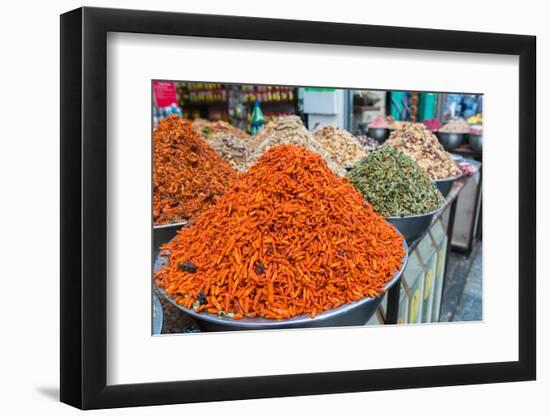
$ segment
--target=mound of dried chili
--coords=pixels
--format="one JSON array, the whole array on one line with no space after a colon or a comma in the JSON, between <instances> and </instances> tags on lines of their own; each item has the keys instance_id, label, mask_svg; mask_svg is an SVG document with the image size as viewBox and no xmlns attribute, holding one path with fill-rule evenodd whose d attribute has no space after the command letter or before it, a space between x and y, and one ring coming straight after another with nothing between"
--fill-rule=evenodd
<instances>
[{"instance_id":1,"label":"mound of dried chili","mask_svg":"<svg viewBox=\"0 0 550 417\"><path fill-rule=\"evenodd\" d=\"M153 133L153 188L153 215L155 224L172 223L191 219L199 212L213 203L217 197L223 193L230 183L238 177L237 173L225 162L214 151L191 126L190 122L173 115L162 120Z\"/></svg>"},{"instance_id":2,"label":"mound of dried chili","mask_svg":"<svg viewBox=\"0 0 550 417\"><path fill-rule=\"evenodd\" d=\"M210 208L198 215L193 225L180 230L176 238L163 247L168 257L168 265L155 275L156 282L177 302L185 307L216 314L228 315L234 318L259 317L282 319L302 314L313 315L367 297L378 296L401 265L404 254L402 237L370 206L348 181L333 174L320 156L296 145L279 145L268 150L248 172L237 180Z\"/></svg>"}]
</instances>

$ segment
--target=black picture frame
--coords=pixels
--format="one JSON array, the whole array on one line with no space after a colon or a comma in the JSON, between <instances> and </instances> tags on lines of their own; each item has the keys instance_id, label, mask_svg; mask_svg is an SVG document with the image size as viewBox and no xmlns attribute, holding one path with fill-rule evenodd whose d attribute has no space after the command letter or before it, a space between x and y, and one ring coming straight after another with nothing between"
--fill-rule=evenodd
<instances>
[{"instance_id":1,"label":"black picture frame","mask_svg":"<svg viewBox=\"0 0 550 417\"><path fill-rule=\"evenodd\" d=\"M61 310L61 401L79 408L87 409L291 396L533 380L536 376L536 119L536 38L532 36L287 20L96 8L85 7L61 15ZM106 382L107 346L106 332L107 183L106 38L108 32L121 32L362 46L500 54L519 56L519 313L519 361L507 362L268 376L107 386Z\"/></svg>"}]
</instances>

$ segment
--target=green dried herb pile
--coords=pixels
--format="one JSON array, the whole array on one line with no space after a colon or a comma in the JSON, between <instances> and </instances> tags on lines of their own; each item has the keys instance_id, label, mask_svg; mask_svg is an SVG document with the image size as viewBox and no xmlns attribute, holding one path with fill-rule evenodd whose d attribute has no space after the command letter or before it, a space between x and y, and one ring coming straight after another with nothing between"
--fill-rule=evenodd
<instances>
[{"instance_id":1,"label":"green dried herb pile","mask_svg":"<svg viewBox=\"0 0 550 417\"><path fill-rule=\"evenodd\" d=\"M440 207L445 202L443 197L426 172L413 160L398 149L385 145L371 152L363 159L354 165L348 176L350 181L378 213L386 217L419 215L433 211Z\"/></svg>"}]
</instances>

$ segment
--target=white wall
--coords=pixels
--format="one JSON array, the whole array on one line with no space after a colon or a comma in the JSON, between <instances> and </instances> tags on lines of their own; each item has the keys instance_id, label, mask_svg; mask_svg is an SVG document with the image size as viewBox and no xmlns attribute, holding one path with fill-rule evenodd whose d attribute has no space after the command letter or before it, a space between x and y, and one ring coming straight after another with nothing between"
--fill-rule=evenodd
<instances>
[{"instance_id":1,"label":"white wall","mask_svg":"<svg viewBox=\"0 0 550 417\"><path fill-rule=\"evenodd\" d=\"M3 415L76 415L76 411L58 403L55 397L58 389L59 219L59 13L81 6L81 2L64 0L56 2L4 2L1 18L2 72L0 177L2 182L2 250L4 293L0 306L3 327L0 362L2 400L0 406ZM550 152L550 144L539 139L550 134L548 127L539 121L549 112L549 105L540 97L550 97L549 81L541 82L540 74L549 72L550 30L539 2L532 0L495 7L493 2L463 1L449 13L444 10L439 1L412 2L405 0L394 0L390 11L384 2L356 2L350 0L315 6L294 1L261 2L254 0L188 2L174 1L101 1L87 0L86 5L273 17L408 26L534 34L538 35L539 213L550 208L548 187L544 193L541 184L549 180L550 166L541 164L543 154ZM549 407L545 397L550 390L550 369L547 356L550 340L550 303L543 304L542 294L549 293L550 285L539 266L538 311L539 382L521 383L308 397L104 411L93 415L203 415L245 416L250 415L319 415L368 414L440 416L489 415L548 415ZM550 222L539 215L539 260L550 248Z\"/></svg>"},{"instance_id":2,"label":"white wall","mask_svg":"<svg viewBox=\"0 0 550 417\"><path fill-rule=\"evenodd\" d=\"M304 94L304 111L308 116L308 126L311 131L316 125L318 129L328 125L333 125L341 128L345 128L345 120L346 116L345 105L346 94L344 89L335 89L335 92L310 92L306 91Z\"/></svg>"}]
</instances>

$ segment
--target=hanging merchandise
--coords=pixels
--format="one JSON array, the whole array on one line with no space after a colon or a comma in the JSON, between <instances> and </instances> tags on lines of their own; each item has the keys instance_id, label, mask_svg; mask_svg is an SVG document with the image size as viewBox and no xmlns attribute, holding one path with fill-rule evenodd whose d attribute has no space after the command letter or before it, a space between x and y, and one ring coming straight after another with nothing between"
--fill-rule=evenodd
<instances>
[{"instance_id":1,"label":"hanging merchandise","mask_svg":"<svg viewBox=\"0 0 550 417\"><path fill-rule=\"evenodd\" d=\"M408 120L414 122L418 121L418 109L419 97L419 93L414 92L410 92L412 93L409 93L408 104Z\"/></svg>"},{"instance_id":2,"label":"hanging merchandise","mask_svg":"<svg viewBox=\"0 0 550 417\"><path fill-rule=\"evenodd\" d=\"M459 117L462 111L462 104L461 106L462 99L462 95L458 94L447 94L443 106L442 119L447 120Z\"/></svg>"},{"instance_id":3,"label":"hanging merchandise","mask_svg":"<svg viewBox=\"0 0 550 417\"><path fill-rule=\"evenodd\" d=\"M390 94L390 112L392 117L396 120L407 120L407 93L402 91L391 91Z\"/></svg>"},{"instance_id":4,"label":"hanging merchandise","mask_svg":"<svg viewBox=\"0 0 550 417\"><path fill-rule=\"evenodd\" d=\"M472 95L464 95L462 101L462 117L467 118L474 116L478 113L480 105L479 104L479 100L482 96Z\"/></svg>"},{"instance_id":5,"label":"hanging merchandise","mask_svg":"<svg viewBox=\"0 0 550 417\"><path fill-rule=\"evenodd\" d=\"M436 111L437 95L436 93L419 93L420 98L419 105L418 121L422 121L430 119L434 119L436 115Z\"/></svg>"}]
</instances>

